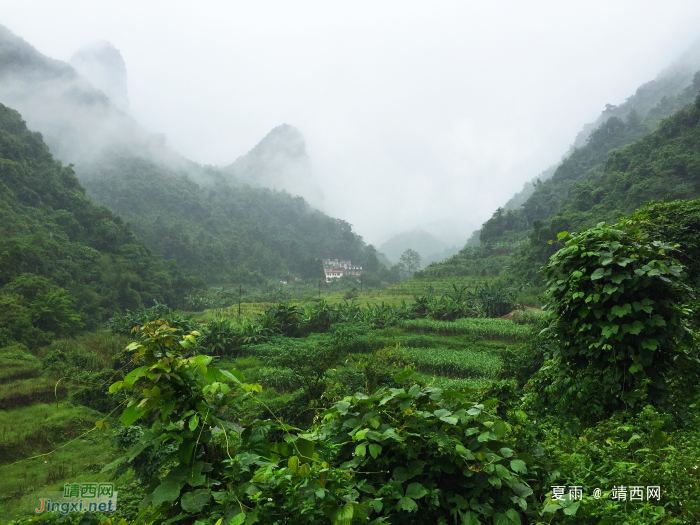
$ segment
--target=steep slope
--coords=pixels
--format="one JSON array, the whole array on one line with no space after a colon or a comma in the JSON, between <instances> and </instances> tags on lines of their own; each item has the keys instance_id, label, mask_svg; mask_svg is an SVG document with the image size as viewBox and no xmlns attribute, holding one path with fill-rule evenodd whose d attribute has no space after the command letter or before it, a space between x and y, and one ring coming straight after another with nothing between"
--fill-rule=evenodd
<instances>
[{"instance_id":1,"label":"steep slope","mask_svg":"<svg viewBox=\"0 0 700 525\"><path fill-rule=\"evenodd\" d=\"M283 124L273 129L248 153L238 158L235 162L221 170L222 174L233 177L234 181L240 181L255 187L262 187L290 192L290 194L302 196L311 204L321 209L323 203L323 194L313 173L310 159L307 154L304 137L296 128L287 124Z\"/></svg>"},{"instance_id":2,"label":"steep slope","mask_svg":"<svg viewBox=\"0 0 700 525\"><path fill-rule=\"evenodd\" d=\"M693 103L662 122L657 130L634 143L610 154L603 169L575 187L561 203L560 208L547 221L535 221L529 242L519 254L515 270L524 275L532 275L536 267L545 261L557 248L556 243L549 244L558 232L566 230L572 231L591 226L600 221L613 221L621 215L630 213L649 200L697 199L700 195L700 95Z\"/></svg>"},{"instance_id":3,"label":"steep slope","mask_svg":"<svg viewBox=\"0 0 700 525\"><path fill-rule=\"evenodd\" d=\"M154 300L177 306L187 291L202 285L198 280L185 278L176 266L150 254L121 219L105 208L96 206L88 199L70 167L64 167L52 157L40 134L29 131L17 112L0 104L0 348L13 339L32 346L48 341L54 335L70 335L85 326L92 326L117 310L152 305Z\"/></svg>"},{"instance_id":4,"label":"steep slope","mask_svg":"<svg viewBox=\"0 0 700 525\"><path fill-rule=\"evenodd\" d=\"M20 110L31 127L40 131L56 157L65 163L75 163L76 175L96 201L127 219L155 253L174 260L185 270L197 273L213 283L255 281L295 274L303 277L318 274L320 258L348 258L361 264L366 256L364 243L347 222L329 217L313 209L303 200L285 193L248 185L234 173L200 166L184 158L168 148L163 138L146 132L129 116L118 109L102 91L96 89L67 64L45 57L20 38L0 26L0 101ZM303 148L303 139L294 128L282 126L233 167L246 180L252 181L267 168L279 166L292 158L300 169L309 164ZM269 182L281 172L270 170L270 179L260 178Z\"/></svg>"},{"instance_id":5,"label":"steep slope","mask_svg":"<svg viewBox=\"0 0 700 525\"><path fill-rule=\"evenodd\" d=\"M516 233L527 231L531 226L533 212L541 219L549 217L559 206L555 201L544 206L542 201L554 196L562 198L571 187L570 182L585 177L587 171L600 168L609 151L630 143L655 129L661 121L691 103L698 90L698 79L696 74L700 71L700 41L698 41L667 68L659 73L655 79L640 86L634 94L618 105L606 104L606 108L595 121L584 125L568 151L563 156L561 160L526 183L521 191L515 194L502 209L497 210L491 220L484 224L476 236L480 238L481 231L486 231L481 241L489 243L526 239ZM567 175L560 177L559 183L541 186L539 184L551 179L562 165ZM519 213L530 197L539 192L541 193L531 205L525 216ZM620 126L621 121L628 126ZM539 210L532 210L533 205Z\"/></svg>"},{"instance_id":6,"label":"steep slope","mask_svg":"<svg viewBox=\"0 0 700 525\"><path fill-rule=\"evenodd\" d=\"M667 197L682 199L697 198L700 194L697 179L700 175L695 159L698 151L694 118L698 103L696 96L700 88L700 72L694 76L692 84L684 89L671 100L667 98L653 109L642 119L636 111L630 111L626 121L612 116L590 135L587 145L577 149L562 162L550 179L536 182L533 193L519 209L506 211L499 208L483 226L480 233L481 247L468 246L443 264L427 268L422 274L449 275L473 274L490 270L492 275L511 270L525 279L536 279L537 270L558 247L549 243L561 231L578 229L605 220L613 220L623 213L630 213L647 200ZM658 115L689 100L686 108L659 122Z\"/></svg>"},{"instance_id":7,"label":"steep slope","mask_svg":"<svg viewBox=\"0 0 700 525\"><path fill-rule=\"evenodd\" d=\"M95 87L103 91L114 105L126 113L129 109L126 65L119 50L110 43L105 41L100 41L81 48L70 58L70 64Z\"/></svg>"},{"instance_id":8,"label":"steep slope","mask_svg":"<svg viewBox=\"0 0 700 525\"><path fill-rule=\"evenodd\" d=\"M124 217L155 252L176 260L182 268L199 272L208 282L261 282L272 276L285 276L290 272L303 278L318 277L318 259L326 257L345 258L361 262L365 259L365 244L346 221L331 218L312 208L300 197L293 197L286 193L244 185L230 186L214 170L210 174L213 181L210 185L200 186L187 177L177 177L167 168L142 158L124 157L114 159L94 169L100 175L84 183L91 195Z\"/></svg>"}]
</instances>

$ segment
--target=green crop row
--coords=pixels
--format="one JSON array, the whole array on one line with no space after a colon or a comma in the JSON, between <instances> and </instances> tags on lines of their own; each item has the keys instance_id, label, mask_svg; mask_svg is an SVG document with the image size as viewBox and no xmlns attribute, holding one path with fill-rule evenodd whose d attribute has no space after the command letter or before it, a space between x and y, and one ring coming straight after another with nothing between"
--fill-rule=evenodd
<instances>
[{"instance_id":1,"label":"green crop row","mask_svg":"<svg viewBox=\"0 0 700 525\"><path fill-rule=\"evenodd\" d=\"M502 366L502 360L497 356L491 353L467 351L457 351L441 348L407 348L406 351L410 360L414 363L419 370L453 378L478 377L494 377Z\"/></svg>"},{"instance_id":2,"label":"green crop row","mask_svg":"<svg viewBox=\"0 0 700 525\"><path fill-rule=\"evenodd\" d=\"M528 326L516 324L509 320L503 319L479 318L465 318L450 322L427 319L406 320L401 322L400 326L409 332L424 333L436 333L446 335L474 335L489 339L495 339L513 341L523 341L530 338L532 328Z\"/></svg>"}]
</instances>

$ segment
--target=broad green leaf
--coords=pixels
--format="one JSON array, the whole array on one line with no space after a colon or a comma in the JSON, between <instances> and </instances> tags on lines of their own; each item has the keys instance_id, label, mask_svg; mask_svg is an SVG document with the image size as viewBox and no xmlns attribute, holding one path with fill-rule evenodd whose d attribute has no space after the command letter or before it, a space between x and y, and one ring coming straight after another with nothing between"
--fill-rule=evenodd
<instances>
[{"instance_id":1,"label":"broad green leaf","mask_svg":"<svg viewBox=\"0 0 700 525\"><path fill-rule=\"evenodd\" d=\"M564 508L564 514L571 516L575 515L581 503L581 501L575 501L574 503Z\"/></svg>"},{"instance_id":2,"label":"broad green leaf","mask_svg":"<svg viewBox=\"0 0 700 525\"><path fill-rule=\"evenodd\" d=\"M194 431L197 427L199 423L199 418L197 414L195 414L190 418L188 428L189 426L190 431Z\"/></svg>"},{"instance_id":3,"label":"broad green leaf","mask_svg":"<svg viewBox=\"0 0 700 525\"><path fill-rule=\"evenodd\" d=\"M293 456L289 458L288 463L288 468L293 471L291 472L297 473L299 472L299 468L300 462L298 457L297 456Z\"/></svg>"},{"instance_id":4,"label":"broad green leaf","mask_svg":"<svg viewBox=\"0 0 700 525\"><path fill-rule=\"evenodd\" d=\"M403 496L398 502L396 506L397 510L403 510L409 512L414 512L418 510L418 506L414 500L409 497Z\"/></svg>"},{"instance_id":5,"label":"broad green leaf","mask_svg":"<svg viewBox=\"0 0 700 525\"><path fill-rule=\"evenodd\" d=\"M370 444L369 447L369 451L371 456L375 459L377 458L380 453L381 453L382 449L381 445L375 444Z\"/></svg>"},{"instance_id":6,"label":"broad green leaf","mask_svg":"<svg viewBox=\"0 0 700 525\"><path fill-rule=\"evenodd\" d=\"M603 278L605 274L605 269L603 268L597 268L591 275L591 280L597 280Z\"/></svg>"},{"instance_id":7,"label":"broad green leaf","mask_svg":"<svg viewBox=\"0 0 700 525\"><path fill-rule=\"evenodd\" d=\"M152 503L155 508L165 502L172 502L179 497L182 486L181 482L175 481L166 481L162 483L154 490Z\"/></svg>"},{"instance_id":8,"label":"broad green leaf","mask_svg":"<svg viewBox=\"0 0 700 525\"><path fill-rule=\"evenodd\" d=\"M104 473L114 469L115 468L126 461L128 458L124 456L119 458L114 461L103 467L100 473Z\"/></svg>"},{"instance_id":9,"label":"broad green leaf","mask_svg":"<svg viewBox=\"0 0 700 525\"><path fill-rule=\"evenodd\" d=\"M242 525L246 519L246 514L242 512L240 512L240 513L236 515L229 521L228 521L227 525ZM220 525L221 520L220 519L218 523L217 521L217 525Z\"/></svg>"},{"instance_id":10,"label":"broad green leaf","mask_svg":"<svg viewBox=\"0 0 700 525\"><path fill-rule=\"evenodd\" d=\"M398 374L393 376L394 381L397 383L401 383L405 380L412 376L415 372L416 371L410 368L407 368Z\"/></svg>"},{"instance_id":11,"label":"broad green leaf","mask_svg":"<svg viewBox=\"0 0 700 525\"><path fill-rule=\"evenodd\" d=\"M201 511L205 505L209 503L211 495L208 489L197 489L197 490L183 494L180 500L182 509L188 512L197 513Z\"/></svg>"},{"instance_id":12,"label":"broad green leaf","mask_svg":"<svg viewBox=\"0 0 700 525\"><path fill-rule=\"evenodd\" d=\"M521 525L521 521L520 516L515 509L510 509L505 513L496 513L494 516L494 525Z\"/></svg>"},{"instance_id":13,"label":"broad green leaf","mask_svg":"<svg viewBox=\"0 0 700 525\"><path fill-rule=\"evenodd\" d=\"M341 401L335 405L336 408L341 415L345 415L347 413L348 409L351 405L352 404L346 401Z\"/></svg>"},{"instance_id":14,"label":"broad green leaf","mask_svg":"<svg viewBox=\"0 0 700 525\"><path fill-rule=\"evenodd\" d=\"M474 458L473 454L461 444L457 444L455 447L455 451L463 457L468 460L473 460Z\"/></svg>"},{"instance_id":15,"label":"broad green leaf","mask_svg":"<svg viewBox=\"0 0 700 525\"><path fill-rule=\"evenodd\" d=\"M299 452L301 463L306 463L310 462L313 457L314 449L314 442L303 438L299 438L295 443L296 448Z\"/></svg>"},{"instance_id":16,"label":"broad green leaf","mask_svg":"<svg viewBox=\"0 0 700 525\"><path fill-rule=\"evenodd\" d=\"M191 457L197 442L193 439L192 440L181 443L178 449L178 456L181 462L185 465L189 463Z\"/></svg>"},{"instance_id":17,"label":"broad green leaf","mask_svg":"<svg viewBox=\"0 0 700 525\"><path fill-rule=\"evenodd\" d=\"M521 483L514 483L512 488L514 493L520 497L525 498L533 494L533 490L525 484Z\"/></svg>"},{"instance_id":18,"label":"broad green leaf","mask_svg":"<svg viewBox=\"0 0 700 525\"><path fill-rule=\"evenodd\" d=\"M496 422L495 422L492 428L495 435L497 439L501 439L502 438L506 435L507 429L507 424L502 421L498 421Z\"/></svg>"},{"instance_id":19,"label":"broad green leaf","mask_svg":"<svg viewBox=\"0 0 700 525\"><path fill-rule=\"evenodd\" d=\"M132 424L144 414L144 411L138 409L136 405L132 405L127 407L123 412L119 419L126 427L130 426Z\"/></svg>"},{"instance_id":20,"label":"broad green leaf","mask_svg":"<svg viewBox=\"0 0 700 525\"><path fill-rule=\"evenodd\" d=\"M415 499L419 499L426 495L428 492L420 483L414 482L409 485L406 490L405 496Z\"/></svg>"},{"instance_id":21,"label":"broad green leaf","mask_svg":"<svg viewBox=\"0 0 700 525\"><path fill-rule=\"evenodd\" d=\"M357 445L355 449L355 454L358 456L364 457L365 456L367 451L366 448L366 443L362 443L362 444Z\"/></svg>"},{"instance_id":22,"label":"broad green leaf","mask_svg":"<svg viewBox=\"0 0 700 525\"><path fill-rule=\"evenodd\" d=\"M476 513L469 511L464 514L460 513L461 521L461 525L481 525Z\"/></svg>"},{"instance_id":23,"label":"broad green leaf","mask_svg":"<svg viewBox=\"0 0 700 525\"><path fill-rule=\"evenodd\" d=\"M353 503L348 502L344 506L339 508L332 511L330 517L332 525L350 525L353 519L354 513Z\"/></svg>"},{"instance_id":24,"label":"broad green leaf","mask_svg":"<svg viewBox=\"0 0 700 525\"><path fill-rule=\"evenodd\" d=\"M515 472L522 473L527 473L527 468L525 462L519 459L515 459L517 460L511 460L510 463L511 470Z\"/></svg>"}]
</instances>

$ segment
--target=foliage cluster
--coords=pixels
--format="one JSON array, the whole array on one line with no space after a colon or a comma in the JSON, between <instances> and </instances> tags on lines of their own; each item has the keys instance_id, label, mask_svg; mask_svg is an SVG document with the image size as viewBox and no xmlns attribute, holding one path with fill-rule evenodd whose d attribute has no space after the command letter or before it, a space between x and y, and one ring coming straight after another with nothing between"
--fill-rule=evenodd
<instances>
[{"instance_id":1,"label":"foliage cluster","mask_svg":"<svg viewBox=\"0 0 700 525\"><path fill-rule=\"evenodd\" d=\"M126 224L109 210L91 203L70 167L65 167L54 160L39 134L30 132L18 113L0 104L0 347L17 340L33 348L48 343L52 338L75 334L83 328L93 329L115 311L125 308L136 308L155 299L175 305L180 303L185 292L197 288L201 282L187 277L172 264L151 255L148 248L139 242Z\"/></svg>"},{"instance_id":2,"label":"foliage cluster","mask_svg":"<svg viewBox=\"0 0 700 525\"><path fill-rule=\"evenodd\" d=\"M129 346L145 363L109 389L113 392L124 392L126 407L120 419L128 427L142 417L153 424L140 441L107 469L122 468L150 457L154 467L145 504L150 504L149 522L157 523L206 516L209 523L223 518L230 522L299 523L328 522L343 525L355 522L402 523L408 518L417 523L443 523L456 518L467 523L478 523L479 517L495 519L499 524L519 523L532 491L520 477L527 472L526 462L519 458L508 439L509 426L486 410L497 402L479 404L458 391L445 392L415 385L408 389L380 389L371 395L354 394L324 412L316 425L306 432L275 421L249 421L241 428L225 420L227 410L245 403L255 403L259 385L243 383L241 373L212 368L210 356L181 357L181 350L191 347L198 333L189 334L178 341L165 321L144 326L144 339ZM150 454L165 447L173 452L165 456Z\"/></svg>"},{"instance_id":3,"label":"foliage cluster","mask_svg":"<svg viewBox=\"0 0 700 525\"><path fill-rule=\"evenodd\" d=\"M552 258L545 271L551 320L545 334L549 341L546 363L539 379L543 390L560 412L565 407L583 418L596 418L618 409L646 404L648 398L673 410L682 410L682 400L669 398L669 384L687 381L700 370L698 358L687 323L690 289L681 279L682 265L672 257L674 246L652 240L632 225L623 222L613 226L602 223L575 235L564 232L558 235L564 246Z\"/></svg>"}]
</instances>

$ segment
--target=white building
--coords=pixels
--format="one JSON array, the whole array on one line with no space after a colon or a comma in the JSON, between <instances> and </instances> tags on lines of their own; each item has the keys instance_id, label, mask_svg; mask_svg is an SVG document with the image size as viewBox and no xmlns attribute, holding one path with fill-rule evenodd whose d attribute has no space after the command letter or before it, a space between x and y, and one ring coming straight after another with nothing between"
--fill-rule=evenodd
<instances>
[{"instance_id":1,"label":"white building","mask_svg":"<svg viewBox=\"0 0 700 525\"><path fill-rule=\"evenodd\" d=\"M323 265L327 283L344 275L348 275L359 276L362 271L362 266L353 266L351 261L347 260L329 259L323 259Z\"/></svg>"}]
</instances>

